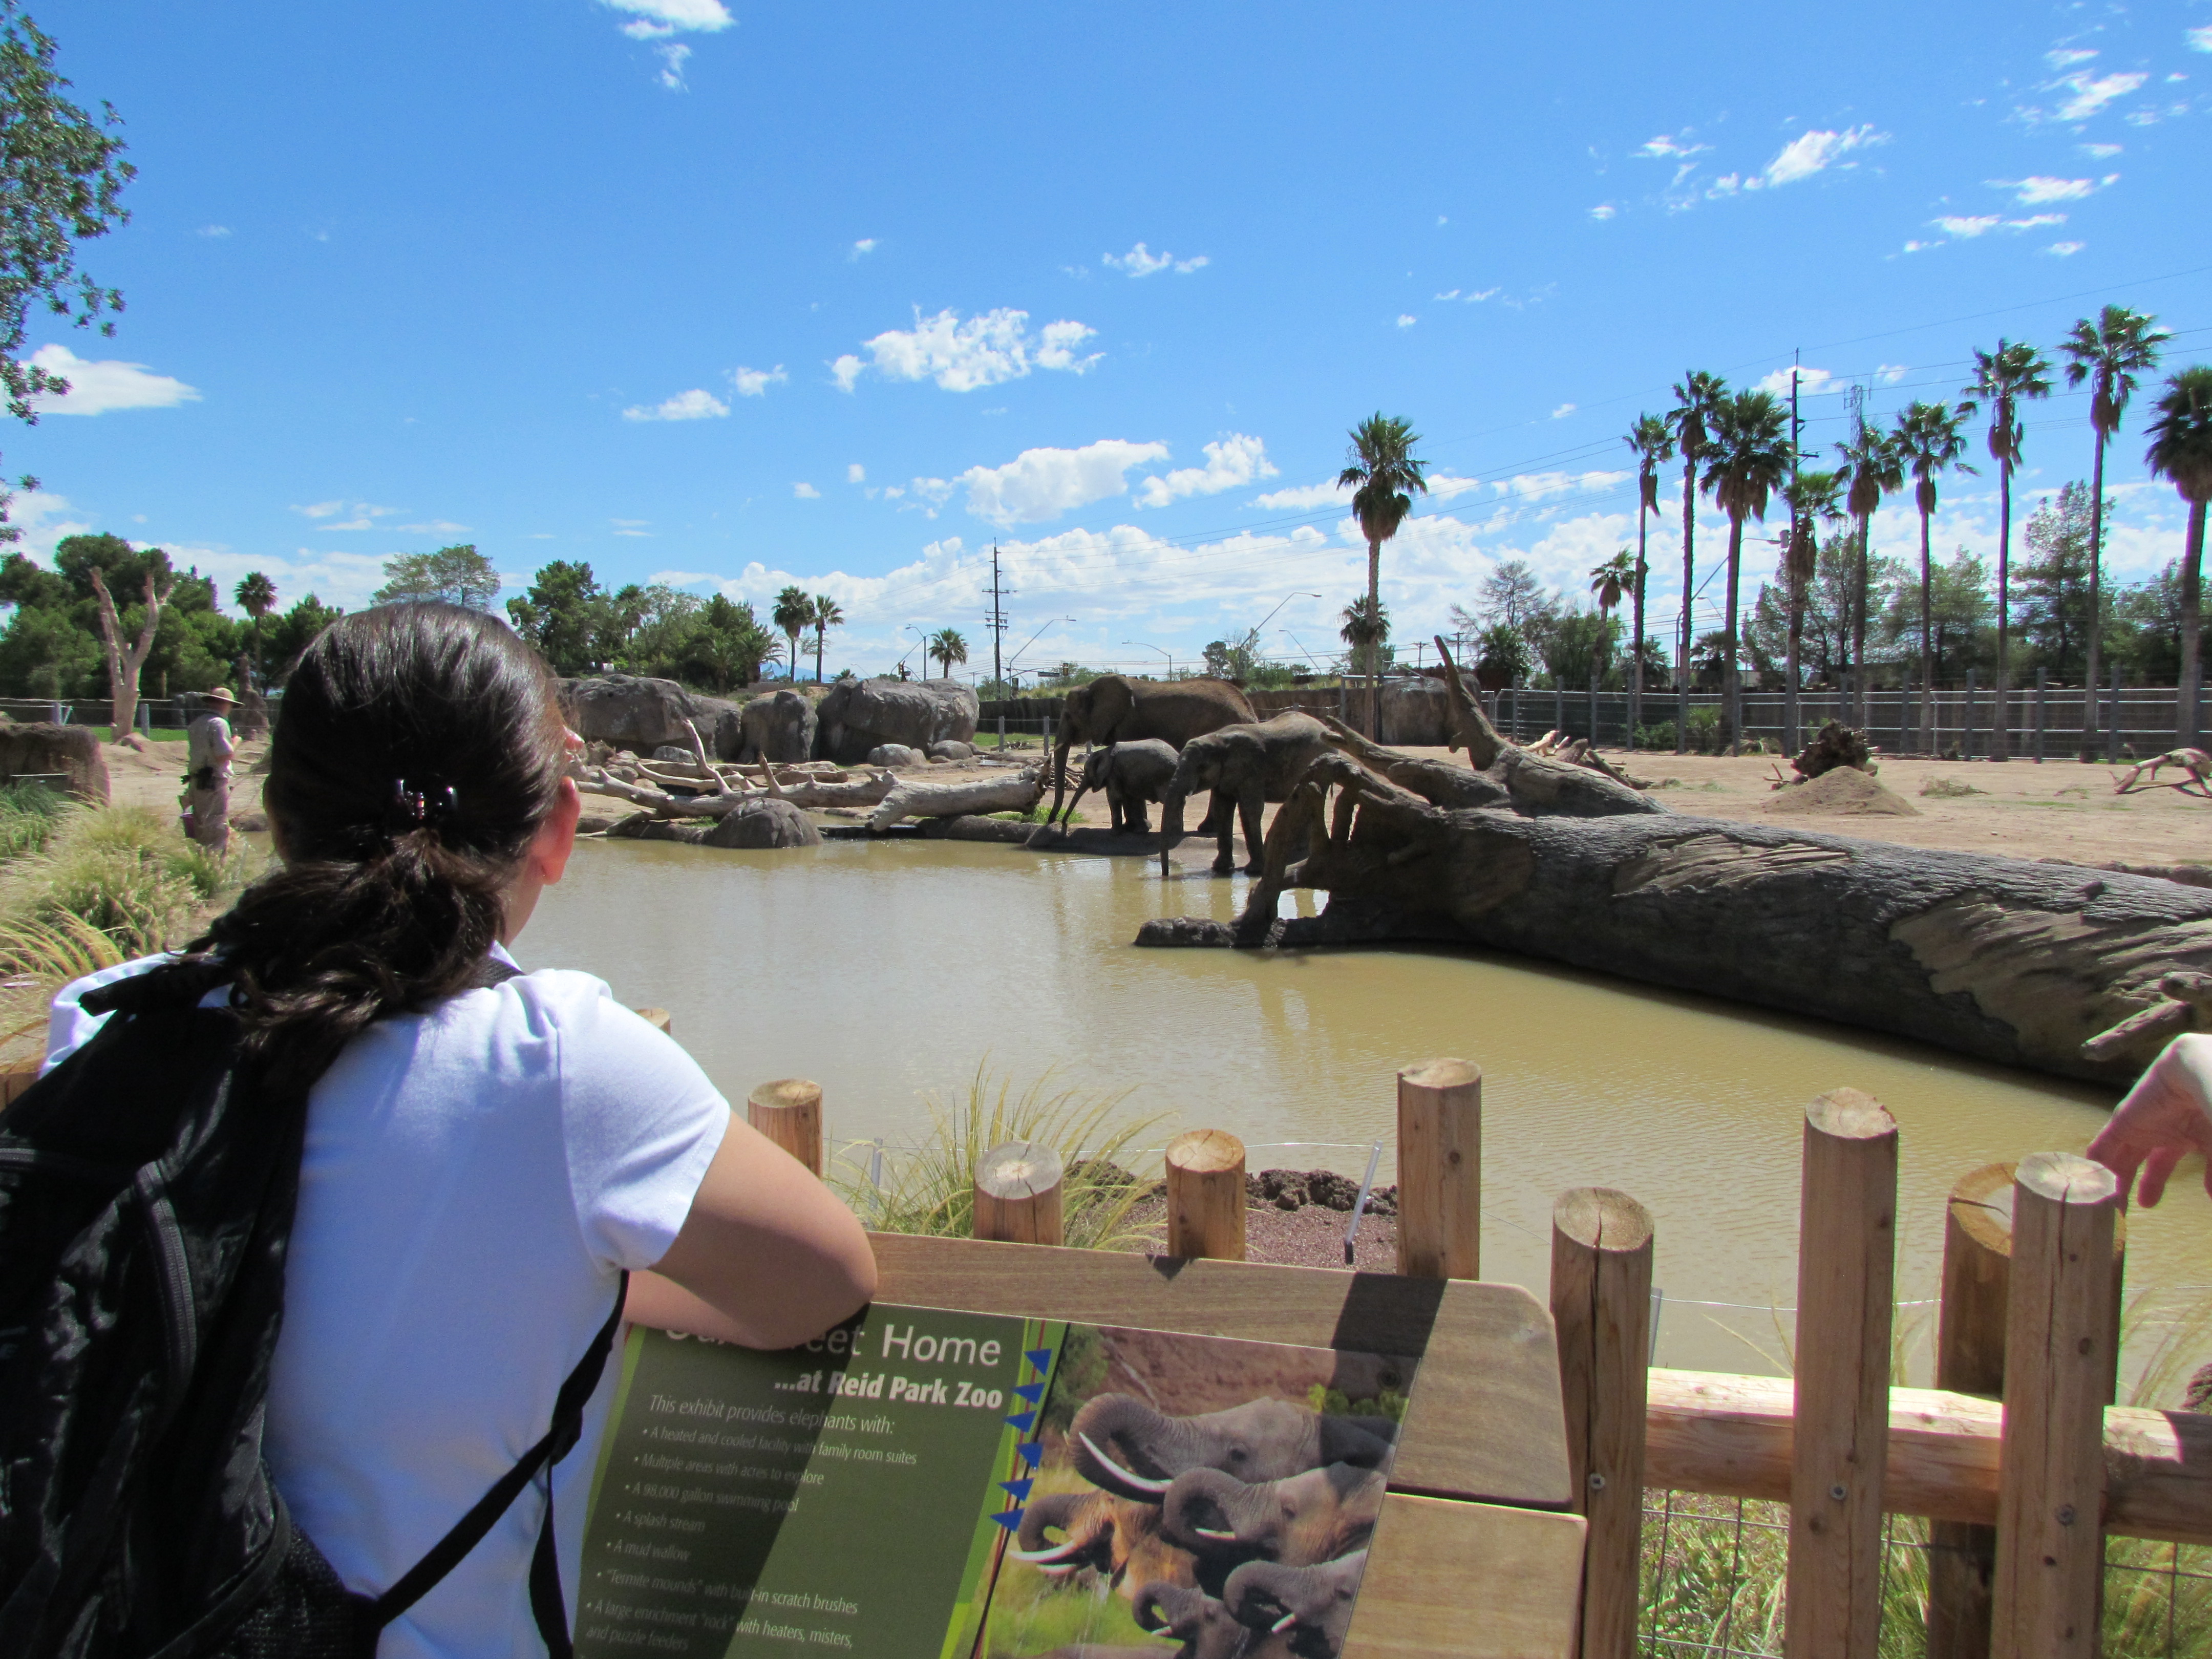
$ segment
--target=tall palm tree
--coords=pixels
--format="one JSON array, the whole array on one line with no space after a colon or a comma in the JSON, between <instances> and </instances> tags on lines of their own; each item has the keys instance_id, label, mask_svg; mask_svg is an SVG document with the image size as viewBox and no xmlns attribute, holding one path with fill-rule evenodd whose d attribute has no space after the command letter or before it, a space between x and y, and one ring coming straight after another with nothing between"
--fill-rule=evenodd
<instances>
[{"instance_id":1,"label":"tall palm tree","mask_svg":"<svg viewBox=\"0 0 2212 1659\"><path fill-rule=\"evenodd\" d=\"M1629 549L1622 546L1612 558L1591 569L1589 590L1596 599L1601 616L1609 614L1633 588L1636 573L1636 558Z\"/></svg>"},{"instance_id":2,"label":"tall palm tree","mask_svg":"<svg viewBox=\"0 0 2212 1659\"><path fill-rule=\"evenodd\" d=\"M1683 574L1677 660L1677 753L1685 752L1688 726L1689 660L1693 641L1692 598L1694 591L1694 524L1698 492L1698 472L1705 457L1708 431L1716 409L1727 392L1722 379L1704 371L1691 371L1672 388L1677 406L1663 416L1684 463L1683 508Z\"/></svg>"},{"instance_id":3,"label":"tall palm tree","mask_svg":"<svg viewBox=\"0 0 2212 1659\"><path fill-rule=\"evenodd\" d=\"M1341 611L1340 638L1352 648L1351 658L1355 670L1364 662L1371 684L1375 683L1379 669L1380 647L1389 641L1390 626L1388 611L1378 601L1366 595L1355 599Z\"/></svg>"},{"instance_id":4,"label":"tall palm tree","mask_svg":"<svg viewBox=\"0 0 2212 1659\"><path fill-rule=\"evenodd\" d=\"M234 600L257 623L275 608L278 596L274 582L264 572L253 571L247 574L238 584L234 592Z\"/></svg>"},{"instance_id":5,"label":"tall palm tree","mask_svg":"<svg viewBox=\"0 0 2212 1659\"><path fill-rule=\"evenodd\" d=\"M930 636L926 644L925 656L939 663L943 670L943 677L950 678L954 663L964 665L968 660L968 647L963 636L957 630L946 628Z\"/></svg>"},{"instance_id":6,"label":"tall palm tree","mask_svg":"<svg viewBox=\"0 0 2212 1659\"><path fill-rule=\"evenodd\" d=\"M1739 647L1741 566L1743 526L1747 516L1764 520L1771 494L1785 483L1796 456L1788 437L1788 408L1771 392L1748 389L1718 402L1713 413L1704 484L1730 519L1724 630L1724 706L1722 738L1729 753L1737 752L1741 740L1741 678Z\"/></svg>"},{"instance_id":7,"label":"tall palm tree","mask_svg":"<svg viewBox=\"0 0 2212 1659\"><path fill-rule=\"evenodd\" d=\"M1395 536L1412 508L1412 493L1427 493L1424 471L1426 463L1414 455L1413 447L1420 440L1403 417L1385 417L1379 411L1351 429L1347 464L1339 476L1338 486L1354 489L1352 506L1369 546L1367 608L1370 616L1383 617L1379 597L1379 562L1382 544ZM1379 742L1379 678L1370 674L1370 735Z\"/></svg>"},{"instance_id":8,"label":"tall palm tree","mask_svg":"<svg viewBox=\"0 0 2212 1659\"><path fill-rule=\"evenodd\" d=\"M814 595L811 602L811 623L817 634L816 655L817 684L823 681L823 659L827 630L832 627L843 625L846 618L838 603L829 594Z\"/></svg>"},{"instance_id":9,"label":"tall palm tree","mask_svg":"<svg viewBox=\"0 0 2212 1659\"><path fill-rule=\"evenodd\" d=\"M1849 441L1835 446L1843 463L1838 472L1845 489L1845 507L1857 526L1856 568L1846 594L1854 723L1863 728L1868 722L1869 693L1865 646L1870 564L1870 521L1885 495L1903 489L1903 464L1893 439L1876 428L1861 424Z\"/></svg>"},{"instance_id":10,"label":"tall palm tree","mask_svg":"<svg viewBox=\"0 0 2212 1659\"><path fill-rule=\"evenodd\" d=\"M1997 643L1991 760L2009 760L2009 573L2010 483L2021 458L2024 426L2017 408L2023 400L2046 398L2051 390L2051 365L2033 346L2001 337L1994 352L1974 351L1975 377L1966 392L1988 404L1990 419L1985 444L2000 472L2000 540L1996 595ZM1963 410L1972 410L1972 402L1960 404Z\"/></svg>"},{"instance_id":11,"label":"tall palm tree","mask_svg":"<svg viewBox=\"0 0 2212 1659\"><path fill-rule=\"evenodd\" d=\"M1960 459L1966 447L1965 424L1972 413L1972 404L1962 404L1955 409L1942 402L1914 401L1895 418L1893 437L1901 463L1916 479L1916 503L1921 520L1920 557L1920 697L1919 734L1923 741L1931 741L1934 729L1931 520L1938 499L1936 476L1949 467L1970 474L1976 470Z\"/></svg>"},{"instance_id":12,"label":"tall palm tree","mask_svg":"<svg viewBox=\"0 0 2212 1659\"><path fill-rule=\"evenodd\" d=\"M2190 508L2181 574L2181 648L2177 732L2178 743L2185 746L2199 746L2202 703L2201 589L2208 501L2212 501L2212 365L2191 365L2170 377L2148 431L2151 441L2145 458L2152 474L2171 479Z\"/></svg>"},{"instance_id":13,"label":"tall palm tree","mask_svg":"<svg viewBox=\"0 0 2212 1659\"><path fill-rule=\"evenodd\" d=\"M799 638L813 623L813 601L799 586L792 584L779 592L771 612L771 623L791 641L787 659L790 678L795 683L799 659Z\"/></svg>"},{"instance_id":14,"label":"tall palm tree","mask_svg":"<svg viewBox=\"0 0 2212 1659\"><path fill-rule=\"evenodd\" d=\"M1801 468L1784 488L1791 520L1784 538L1782 567L1787 601L1788 637L1785 672L1785 726L1791 734L1797 732L1802 630L1808 597L1817 574L1819 525L1841 518L1844 478L1839 471Z\"/></svg>"},{"instance_id":15,"label":"tall palm tree","mask_svg":"<svg viewBox=\"0 0 2212 1659\"><path fill-rule=\"evenodd\" d=\"M1624 439L1637 460L1639 494L1638 532L1633 600L1633 646L1630 653L1631 665L1629 732L1632 747L1642 719L1643 662L1649 517L1658 511L1658 465L1674 456L1674 440L1665 417L1644 412Z\"/></svg>"},{"instance_id":16,"label":"tall palm tree","mask_svg":"<svg viewBox=\"0 0 2212 1659\"><path fill-rule=\"evenodd\" d=\"M2069 386L2092 386L2091 422L2095 434L2090 554L2083 762L2094 761L2099 720L2097 694L2101 635L2100 565L2105 506L2102 483L2106 449L2122 419L2140 374L2151 371L2170 332L2155 327L2155 318L2123 307L2107 304L2094 322L2080 319L2058 349L2067 360L2065 369Z\"/></svg>"}]
</instances>

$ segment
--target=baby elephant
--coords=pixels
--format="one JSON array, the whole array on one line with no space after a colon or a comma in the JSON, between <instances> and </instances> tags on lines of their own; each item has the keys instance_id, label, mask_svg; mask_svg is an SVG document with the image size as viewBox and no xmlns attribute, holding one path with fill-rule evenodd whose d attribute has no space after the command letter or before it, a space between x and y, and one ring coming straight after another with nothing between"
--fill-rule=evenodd
<instances>
[{"instance_id":1,"label":"baby elephant","mask_svg":"<svg viewBox=\"0 0 2212 1659\"><path fill-rule=\"evenodd\" d=\"M1156 800L1176 772L1178 753L1170 744L1157 738L1119 742L1092 749L1086 757L1080 785L1066 811L1070 820L1085 792L1102 788L1109 804L1112 832L1150 833L1146 803Z\"/></svg>"}]
</instances>

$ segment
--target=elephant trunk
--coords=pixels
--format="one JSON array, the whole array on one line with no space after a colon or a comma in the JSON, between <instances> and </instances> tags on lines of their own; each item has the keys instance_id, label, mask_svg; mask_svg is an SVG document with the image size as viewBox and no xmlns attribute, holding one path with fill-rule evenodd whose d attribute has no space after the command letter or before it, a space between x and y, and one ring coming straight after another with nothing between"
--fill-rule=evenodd
<instances>
[{"instance_id":1,"label":"elephant trunk","mask_svg":"<svg viewBox=\"0 0 2212 1659\"><path fill-rule=\"evenodd\" d=\"M1365 1470L1388 1467L1395 1442L1396 1425L1387 1418L1354 1418L1340 1415L1323 1415L1319 1425L1322 1457L1323 1463L1346 1463Z\"/></svg>"},{"instance_id":2,"label":"elephant trunk","mask_svg":"<svg viewBox=\"0 0 2212 1659\"><path fill-rule=\"evenodd\" d=\"M1059 813L1066 787L1066 763L1075 736L1073 721L1063 713L1055 735L1050 765L1054 783L1054 798L1052 808L1046 819L1048 823Z\"/></svg>"},{"instance_id":3,"label":"elephant trunk","mask_svg":"<svg viewBox=\"0 0 2212 1659\"><path fill-rule=\"evenodd\" d=\"M1254 1550L1261 1547L1256 1535L1266 1506L1264 1492L1218 1469L1206 1468L1188 1470L1174 1480L1161 1499L1163 1533L1172 1540L1204 1556Z\"/></svg>"},{"instance_id":4,"label":"elephant trunk","mask_svg":"<svg viewBox=\"0 0 2212 1659\"><path fill-rule=\"evenodd\" d=\"M1340 1648L1348 1630L1352 1603L1363 1573L1367 1552L1362 1550L1322 1565L1292 1568L1269 1562L1251 1562L1235 1569L1224 1584L1222 1599L1232 1617L1248 1628L1279 1634L1301 1626L1318 1632L1331 1650Z\"/></svg>"},{"instance_id":5,"label":"elephant trunk","mask_svg":"<svg viewBox=\"0 0 2212 1659\"><path fill-rule=\"evenodd\" d=\"M1087 1495L1077 1492L1037 1494L1025 1507L1018 1529L1018 1547L1007 1553L1012 1559L1045 1565L1070 1563L1089 1548L1091 1540L1077 1523L1077 1513L1088 1500ZM1060 1528L1066 1535L1062 1542L1054 1545L1045 1536L1048 1528Z\"/></svg>"},{"instance_id":6,"label":"elephant trunk","mask_svg":"<svg viewBox=\"0 0 2212 1659\"><path fill-rule=\"evenodd\" d=\"M1158 798L1161 810L1160 849L1161 870L1164 879L1168 875L1174 850L1184 836L1183 811L1187 792L1177 780L1172 780L1163 789Z\"/></svg>"},{"instance_id":7,"label":"elephant trunk","mask_svg":"<svg viewBox=\"0 0 2212 1659\"><path fill-rule=\"evenodd\" d=\"M1123 1394L1096 1395L1077 1413L1068 1432L1076 1470L1095 1486L1139 1503L1158 1504L1176 1474L1201 1460L1188 1449L1193 1433L1188 1423L1159 1413L1145 1402Z\"/></svg>"}]
</instances>

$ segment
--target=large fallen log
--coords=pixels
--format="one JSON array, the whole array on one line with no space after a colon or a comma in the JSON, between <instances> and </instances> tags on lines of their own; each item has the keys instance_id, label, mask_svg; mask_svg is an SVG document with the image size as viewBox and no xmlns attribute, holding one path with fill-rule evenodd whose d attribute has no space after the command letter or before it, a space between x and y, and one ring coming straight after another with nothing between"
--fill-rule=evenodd
<instances>
[{"instance_id":1,"label":"large fallen log","mask_svg":"<svg viewBox=\"0 0 2212 1659\"><path fill-rule=\"evenodd\" d=\"M1652 1369L1648 1376L1645 1486L1787 1503L1790 1499L1794 1432L1792 1380ZM1997 1401L1942 1390L1892 1389L1883 1505L1889 1511L1984 1525L1996 1524L2003 1407ZM2212 1544L2212 1416L2113 1406L2105 1412L2106 1531L2191 1544Z\"/></svg>"},{"instance_id":2,"label":"large fallen log","mask_svg":"<svg viewBox=\"0 0 2212 1659\"><path fill-rule=\"evenodd\" d=\"M896 777L887 770L843 784L811 783L781 784L771 789L736 790L694 796L677 795L623 781L595 769L577 780L580 791L612 797L652 811L665 818L719 817L746 802L775 795L804 809L871 806L881 802L898 787Z\"/></svg>"},{"instance_id":3,"label":"large fallen log","mask_svg":"<svg viewBox=\"0 0 2212 1659\"><path fill-rule=\"evenodd\" d=\"M2083 1051L2090 1039L2169 1000L2161 982L2178 971L2212 972L2212 892L2148 877L1850 839L1797 829L1667 816L1568 817L1438 807L1338 753L1317 760L1269 829L1264 867L1237 927L1186 919L1146 924L1139 943L1279 945L1448 938L1926 1041L1955 1052L2075 1079L2129 1083L2170 1031ZM1350 925L1275 919L1286 885L1321 889L1353 904Z\"/></svg>"},{"instance_id":4,"label":"large fallen log","mask_svg":"<svg viewBox=\"0 0 2212 1659\"><path fill-rule=\"evenodd\" d=\"M1027 812L1034 808L1042 795L1043 774L1036 769L1027 769L1010 778L992 778L957 784L904 783L889 792L868 818L867 828L878 832L908 817L947 817L1010 811Z\"/></svg>"}]
</instances>

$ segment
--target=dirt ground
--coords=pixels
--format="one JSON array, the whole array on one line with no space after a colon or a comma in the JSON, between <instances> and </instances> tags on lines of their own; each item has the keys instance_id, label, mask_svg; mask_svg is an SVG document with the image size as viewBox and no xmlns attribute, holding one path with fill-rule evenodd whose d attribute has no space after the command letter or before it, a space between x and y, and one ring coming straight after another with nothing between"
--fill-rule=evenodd
<instances>
[{"instance_id":1,"label":"dirt ground","mask_svg":"<svg viewBox=\"0 0 2212 1659\"><path fill-rule=\"evenodd\" d=\"M180 811L178 798L182 792L186 745L180 741L149 742L143 750L119 744L104 744L102 751L108 769L112 805L143 806L173 816ZM267 751L265 738L243 744L234 766L232 795L232 817L259 811L262 777L251 770Z\"/></svg>"}]
</instances>

